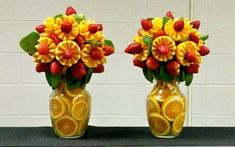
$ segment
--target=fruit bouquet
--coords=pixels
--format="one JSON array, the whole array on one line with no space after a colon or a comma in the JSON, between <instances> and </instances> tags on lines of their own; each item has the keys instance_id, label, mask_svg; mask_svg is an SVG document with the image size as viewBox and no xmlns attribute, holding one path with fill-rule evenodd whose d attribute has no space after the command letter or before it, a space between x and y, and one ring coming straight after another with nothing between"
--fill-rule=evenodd
<instances>
[{"instance_id":1,"label":"fruit bouquet","mask_svg":"<svg viewBox=\"0 0 235 147\"><path fill-rule=\"evenodd\" d=\"M142 68L145 78L152 83L154 79L158 82L147 97L147 113L150 130L154 136L162 138L172 138L178 136L182 130L185 118L185 97L181 92L178 85L181 82L185 82L186 87L190 85L193 79L193 74L198 73L200 64L203 56L207 55L211 51L205 45L205 40L208 39L208 35L202 35L198 30L200 26L200 21L191 21L187 18L184 17L180 18L174 18L172 12L168 11L165 17L161 18L159 17L143 19L141 21L142 28L139 29L136 36L134 36L133 41L125 50L126 53L133 54L134 56L133 64L138 67Z\"/></svg>"},{"instance_id":2,"label":"fruit bouquet","mask_svg":"<svg viewBox=\"0 0 235 147\"><path fill-rule=\"evenodd\" d=\"M106 64L106 57L114 53L114 47L112 41L105 39L102 30L103 30L103 26L90 19L86 19L82 13L78 13L72 7L68 7L65 14L59 14L53 17L49 17L45 19L43 24L36 26L36 32L32 32L28 35L20 40L20 45L23 50L31 56L36 64L36 72L44 72L48 83L56 92L52 93L52 98L50 102L50 111L53 125L57 126L56 127L55 133L61 137L75 137L79 134L81 136L81 132L77 131L82 122L88 123L89 106L90 104L88 100L90 96L84 89L86 85L90 80L93 73L101 73L105 70L103 64Z\"/></svg>"},{"instance_id":3,"label":"fruit bouquet","mask_svg":"<svg viewBox=\"0 0 235 147\"><path fill-rule=\"evenodd\" d=\"M184 82L185 80L185 85L189 86L191 83L193 78L193 74L198 73L201 61L201 57L207 55L210 51L205 45L205 40L208 40L208 35L202 35L198 30L200 26L200 21L191 21L187 18L174 18L170 10L165 17L161 18L160 17L143 19L141 21L142 28L138 29L138 34L134 37L133 41L125 50L126 53L133 54L134 58L133 62L135 66L142 68L145 77L148 81L153 82L153 79L157 79L169 82L176 80L180 82Z\"/></svg>"}]
</instances>

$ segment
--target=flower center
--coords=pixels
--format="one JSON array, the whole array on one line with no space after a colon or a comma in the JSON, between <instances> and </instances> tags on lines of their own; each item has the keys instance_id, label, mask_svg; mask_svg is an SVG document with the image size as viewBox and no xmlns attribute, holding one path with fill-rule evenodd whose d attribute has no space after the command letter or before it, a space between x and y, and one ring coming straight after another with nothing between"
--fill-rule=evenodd
<instances>
[{"instance_id":1,"label":"flower center","mask_svg":"<svg viewBox=\"0 0 235 147\"><path fill-rule=\"evenodd\" d=\"M185 60L187 60L189 62L195 62L197 60L195 54L192 52L187 52L185 56Z\"/></svg>"},{"instance_id":2,"label":"flower center","mask_svg":"<svg viewBox=\"0 0 235 147\"><path fill-rule=\"evenodd\" d=\"M176 21L174 25L174 30L178 32L182 31L184 27L184 21L180 20L178 21Z\"/></svg>"},{"instance_id":3,"label":"flower center","mask_svg":"<svg viewBox=\"0 0 235 147\"><path fill-rule=\"evenodd\" d=\"M63 57L66 59L71 59L73 56L73 51L70 49L68 49L63 52Z\"/></svg>"},{"instance_id":4,"label":"flower center","mask_svg":"<svg viewBox=\"0 0 235 147\"><path fill-rule=\"evenodd\" d=\"M41 55L45 55L49 53L49 49L48 49L47 45L40 45L39 50L38 48L38 53Z\"/></svg>"},{"instance_id":5,"label":"flower center","mask_svg":"<svg viewBox=\"0 0 235 147\"><path fill-rule=\"evenodd\" d=\"M92 49L92 50L90 54L91 58L94 60L101 60L102 59L104 55L102 51L97 48L96 48Z\"/></svg>"},{"instance_id":6,"label":"flower center","mask_svg":"<svg viewBox=\"0 0 235 147\"><path fill-rule=\"evenodd\" d=\"M162 45L158 47L157 50L158 53L163 55L167 55L169 52L170 51L168 47L164 45Z\"/></svg>"},{"instance_id":7,"label":"flower center","mask_svg":"<svg viewBox=\"0 0 235 147\"><path fill-rule=\"evenodd\" d=\"M61 30L65 33L70 33L72 30L72 24L68 22L64 22L61 26Z\"/></svg>"}]
</instances>

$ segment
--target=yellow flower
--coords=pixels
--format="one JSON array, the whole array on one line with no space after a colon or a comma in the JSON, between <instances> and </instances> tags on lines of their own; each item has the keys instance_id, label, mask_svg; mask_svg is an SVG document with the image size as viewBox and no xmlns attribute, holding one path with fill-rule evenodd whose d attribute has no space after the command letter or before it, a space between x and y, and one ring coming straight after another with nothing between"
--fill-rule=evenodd
<instances>
[{"instance_id":1,"label":"yellow flower","mask_svg":"<svg viewBox=\"0 0 235 147\"><path fill-rule=\"evenodd\" d=\"M91 24L95 24L95 21L89 20L84 20L80 22L79 25L79 34L84 38L87 40L91 40L104 42L104 36L102 32L100 31L98 31L94 34L90 33L88 30L88 26Z\"/></svg>"},{"instance_id":2,"label":"yellow flower","mask_svg":"<svg viewBox=\"0 0 235 147\"><path fill-rule=\"evenodd\" d=\"M160 61L164 61L171 60L175 54L176 46L175 47L175 42L168 36L159 36L161 37L157 37L153 42L152 50L152 54L154 57L156 59Z\"/></svg>"},{"instance_id":3,"label":"yellow flower","mask_svg":"<svg viewBox=\"0 0 235 147\"><path fill-rule=\"evenodd\" d=\"M82 51L82 60L83 62L86 66L87 67L93 68L98 66L98 65L106 63L106 60L103 55L103 58L99 60L95 60L91 58L91 52L93 48L92 49L91 45L87 44L87 46L86 44ZM104 51L103 50L103 49L99 47L96 47L96 49Z\"/></svg>"},{"instance_id":4,"label":"yellow flower","mask_svg":"<svg viewBox=\"0 0 235 147\"><path fill-rule=\"evenodd\" d=\"M163 26L162 18L157 17L152 20L153 27L150 31L152 35L153 34L157 33L157 32L162 30L162 24Z\"/></svg>"},{"instance_id":5,"label":"yellow flower","mask_svg":"<svg viewBox=\"0 0 235 147\"><path fill-rule=\"evenodd\" d=\"M65 40L67 41L63 41L57 45L56 50L56 58L62 65L70 67L71 65L72 67L72 65L77 63L81 56L81 51L79 47L75 42L70 40Z\"/></svg>"},{"instance_id":6,"label":"yellow flower","mask_svg":"<svg viewBox=\"0 0 235 147\"><path fill-rule=\"evenodd\" d=\"M68 15L63 15L62 17L58 17L56 20L55 24L54 25L55 34L57 34L60 39L65 40L72 40L76 38L79 33L79 29L78 24L75 19L72 15L66 16Z\"/></svg>"},{"instance_id":7,"label":"yellow flower","mask_svg":"<svg viewBox=\"0 0 235 147\"><path fill-rule=\"evenodd\" d=\"M55 19L50 17L48 18L45 20L44 19L45 30L44 28L45 32L41 33L40 36L43 37L49 37L52 32L53 34L54 29L53 28L55 23Z\"/></svg>"},{"instance_id":8,"label":"yellow flower","mask_svg":"<svg viewBox=\"0 0 235 147\"><path fill-rule=\"evenodd\" d=\"M192 31L192 26L190 25L190 21L188 19L184 18L183 20L182 18L183 23L182 28L180 31L176 31L174 27L176 23L177 23L181 20L179 19L172 20L174 19L172 19L168 20L166 24L165 23L165 27L164 29L167 35L171 37L174 41L183 41L187 40L187 39L189 35Z\"/></svg>"},{"instance_id":9,"label":"yellow flower","mask_svg":"<svg viewBox=\"0 0 235 147\"><path fill-rule=\"evenodd\" d=\"M138 35L134 37L133 42L136 43L141 44L142 48L143 48L143 52L139 54L135 54L134 57L139 60L141 61L145 61L148 57L150 53L150 51L148 49L146 44L142 41L143 37L142 36L138 36Z\"/></svg>"},{"instance_id":10,"label":"yellow flower","mask_svg":"<svg viewBox=\"0 0 235 147\"><path fill-rule=\"evenodd\" d=\"M45 37L40 37L38 41L39 43L39 44L35 46L38 51L33 55L34 61L36 62L47 63L51 62L55 57L55 52L56 44L54 43L52 39Z\"/></svg>"},{"instance_id":11,"label":"yellow flower","mask_svg":"<svg viewBox=\"0 0 235 147\"><path fill-rule=\"evenodd\" d=\"M191 53L196 57L195 60L197 61L193 62L199 64L201 63L201 57L199 53L198 52L199 49L195 43L191 41L188 41L181 43L177 46L176 53L176 59L179 61L181 65L185 66L189 66L192 62L187 61L186 57L187 53Z\"/></svg>"},{"instance_id":12,"label":"yellow flower","mask_svg":"<svg viewBox=\"0 0 235 147\"><path fill-rule=\"evenodd\" d=\"M154 34L161 30L162 28L163 23L162 22L162 18L156 17L158 18L154 18L152 21L153 26L149 31L145 31L145 30L141 28L140 30L139 28L138 34L141 36L147 36L145 35L152 37L153 35Z\"/></svg>"}]
</instances>

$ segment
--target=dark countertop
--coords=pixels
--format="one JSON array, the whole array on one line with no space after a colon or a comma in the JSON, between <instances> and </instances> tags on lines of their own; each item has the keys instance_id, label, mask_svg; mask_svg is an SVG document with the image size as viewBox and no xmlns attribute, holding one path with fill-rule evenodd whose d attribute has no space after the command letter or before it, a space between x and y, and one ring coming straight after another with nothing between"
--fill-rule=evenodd
<instances>
[{"instance_id":1,"label":"dark countertop","mask_svg":"<svg viewBox=\"0 0 235 147\"><path fill-rule=\"evenodd\" d=\"M235 127L185 127L182 133L178 138L170 139L161 139L153 137L150 132L149 128L145 127L99 127L89 126L85 134L82 138L74 139L61 139L55 136L51 127L0 127L0 146L173 146L187 146L191 145L196 146L200 145L207 146L205 145L214 146L224 146L231 145L235 146Z\"/></svg>"}]
</instances>

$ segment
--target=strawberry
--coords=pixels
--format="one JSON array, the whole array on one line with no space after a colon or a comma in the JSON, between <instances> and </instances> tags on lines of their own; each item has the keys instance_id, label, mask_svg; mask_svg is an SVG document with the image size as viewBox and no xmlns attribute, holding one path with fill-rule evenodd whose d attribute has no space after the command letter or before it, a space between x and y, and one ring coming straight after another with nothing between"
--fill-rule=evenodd
<instances>
[{"instance_id":1,"label":"strawberry","mask_svg":"<svg viewBox=\"0 0 235 147\"><path fill-rule=\"evenodd\" d=\"M77 14L76 10L72 7L70 6L68 6L65 13L67 15Z\"/></svg>"},{"instance_id":2,"label":"strawberry","mask_svg":"<svg viewBox=\"0 0 235 147\"><path fill-rule=\"evenodd\" d=\"M110 46L105 45L103 48L104 54L106 56L108 56L114 53L114 48Z\"/></svg>"},{"instance_id":3,"label":"strawberry","mask_svg":"<svg viewBox=\"0 0 235 147\"><path fill-rule=\"evenodd\" d=\"M87 73L85 67L83 63L76 63L76 64L72 66L72 74L75 78L80 79L81 79L86 76Z\"/></svg>"},{"instance_id":4,"label":"strawberry","mask_svg":"<svg viewBox=\"0 0 235 147\"><path fill-rule=\"evenodd\" d=\"M152 56L151 56L147 58L146 64L148 68L148 69L152 70L156 70L160 65L159 61L157 60Z\"/></svg>"},{"instance_id":5,"label":"strawberry","mask_svg":"<svg viewBox=\"0 0 235 147\"><path fill-rule=\"evenodd\" d=\"M104 52L98 48L96 47L92 49L90 55L93 60L101 60L104 56Z\"/></svg>"},{"instance_id":6,"label":"strawberry","mask_svg":"<svg viewBox=\"0 0 235 147\"><path fill-rule=\"evenodd\" d=\"M133 62L134 66L141 67L139 68L144 68L146 65L146 63L135 58L134 58Z\"/></svg>"},{"instance_id":7,"label":"strawberry","mask_svg":"<svg viewBox=\"0 0 235 147\"><path fill-rule=\"evenodd\" d=\"M38 53L41 55L45 55L49 53L49 51L48 46L44 44L40 44L39 48L38 49Z\"/></svg>"},{"instance_id":8,"label":"strawberry","mask_svg":"<svg viewBox=\"0 0 235 147\"><path fill-rule=\"evenodd\" d=\"M99 26L96 24L89 24L88 29L88 30L91 34L95 34L99 29Z\"/></svg>"},{"instance_id":9,"label":"strawberry","mask_svg":"<svg viewBox=\"0 0 235 147\"><path fill-rule=\"evenodd\" d=\"M61 26L61 31L65 33L70 33L72 30L72 24L68 22L64 22Z\"/></svg>"},{"instance_id":10,"label":"strawberry","mask_svg":"<svg viewBox=\"0 0 235 147\"><path fill-rule=\"evenodd\" d=\"M201 46L199 52L200 55L203 56L204 56L210 53L210 49L205 46Z\"/></svg>"},{"instance_id":11,"label":"strawberry","mask_svg":"<svg viewBox=\"0 0 235 147\"><path fill-rule=\"evenodd\" d=\"M179 32L183 30L184 26L184 21L182 20L178 20L180 21L176 21L174 24L174 30L177 32Z\"/></svg>"},{"instance_id":12,"label":"strawberry","mask_svg":"<svg viewBox=\"0 0 235 147\"><path fill-rule=\"evenodd\" d=\"M93 73L100 73L104 72L104 68L103 64L98 65L95 69L94 67Z\"/></svg>"},{"instance_id":13,"label":"strawberry","mask_svg":"<svg viewBox=\"0 0 235 147\"><path fill-rule=\"evenodd\" d=\"M75 40L75 41L81 49L83 48L85 44L85 40L82 36L78 35Z\"/></svg>"},{"instance_id":14,"label":"strawberry","mask_svg":"<svg viewBox=\"0 0 235 147\"><path fill-rule=\"evenodd\" d=\"M125 50L126 53L133 54L139 54L143 52L143 48L142 48L141 44L135 43L133 43L129 45Z\"/></svg>"},{"instance_id":15,"label":"strawberry","mask_svg":"<svg viewBox=\"0 0 235 147\"><path fill-rule=\"evenodd\" d=\"M62 67L59 62L55 61L54 61L50 63L50 70L53 75L58 74L62 72Z\"/></svg>"},{"instance_id":16,"label":"strawberry","mask_svg":"<svg viewBox=\"0 0 235 147\"><path fill-rule=\"evenodd\" d=\"M198 20L192 22L189 24L191 24L193 28L198 29L199 29L200 25L200 21Z\"/></svg>"},{"instance_id":17,"label":"strawberry","mask_svg":"<svg viewBox=\"0 0 235 147\"><path fill-rule=\"evenodd\" d=\"M141 22L142 27L145 31L149 31L153 26L152 22L151 21L151 20L146 19L142 19Z\"/></svg>"},{"instance_id":18,"label":"strawberry","mask_svg":"<svg viewBox=\"0 0 235 147\"><path fill-rule=\"evenodd\" d=\"M40 73L41 72L50 72L50 65L47 63L38 63L36 66L36 71Z\"/></svg>"},{"instance_id":19,"label":"strawberry","mask_svg":"<svg viewBox=\"0 0 235 147\"><path fill-rule=\"evenodd\" d=\"M171 61L169 62L168 62L166 67L169 74L173 77L175 77L179 75L180 71L180 63L179 63L176 61Z\"/></svg>"},{"instance_id":20,"label":"strawberry","mask_svg":"<svg viewBox=\"0 0 235 147\"><path fill-rule=\"evenodd\" d=\"M167 11L166 16L167 17L173 19L174 19L174 17L171 11Z\"/></svg>"},{"instance_id":21,"label":"strawberry","mask_svg":"<svg viewBox=\"0 0 235 147\"><path fill-rule=\"evenodd\" d=\"M187 52L185 56L185 60L187 60L189 62L195 62L197 60L196 56L194 52L190 51L191 52Z\"/></svg>"},{"instance_id":22,"label":"strawberry","mask_svg":"<svg viewBox=\"0 0 235 147\"><path fill-rule=\"evenodd\" d=\"M39 25L35 27L35 29L38 33L42 33L45 32L45 27L47 26L43 25Z\"/></svg>"},{"instance_id":23,"label":"strawberry","mask_svg":"<svg viewBox=\"0 0 235 147\"><path fill-rule=\"evenodd\" d=\"M199 71L199 64L189 64L191 65L186 67L186 72L191 73L198 73Z\"/></svg>"},{"instance_id":24,"label":"strawberry","mask_svg":"<svg viewBox=\"0 0 235 147\"><path fill-rule=\"evenodd\" d=\"M66 59L71 59L73 56L73 51L70 49L66 49L63 53L63 57Z\"/></svg>"},{"instance_id":25,"label":"strawberry","mask_svg":"<svg viewBox=\"0 0 235 147\"><path fill-rule=\"evenodd\" d=\"M189 36L189 40L194 42L194 43L198 44L199 40L199 38L195 35L197 34L191 33Z\"/></svg>"},{"instance_id":26,"label":"strawberry","mask_svg":"<svg viewBox=\"0 0 235 147\"><path fill-rule=\"evenodd\" d=\"M103 29L103 25L101 24L97 24L98 26L98 31L102 31Z\"/></svg>"},{"instance_id":27,"label":"strawberry","mask_svg":"<svg viewBox=\"0 0 235 147\"><path fill-rule=\"evenodd\" d=\"M158 37L161 36L167 35L166 34L164 30L162 30L158 32L153 35L153 40Z\"/></svg>"},{"instance_id":28,"label":"strawberry","mask_svg":"<svg viewBox=\"0 0 235 147\"><path fill-rule=\"evenodd\" d=\"M160 45L157 49L157 51L158 53L163 55L167 55L169 52L170 51L168 47L164 45Z\"/></svg>"},{"instance_id":29,"label":"strawberry","mask_svg":"<svg viewBox=\"0 0 235 147\"><path fill-rule=\"evenodd\" d=\"M59 39L58 37L55 33L51 33L49 36L55 43L57 46L61 41L60 37Z\"/></svg>"}]
</instances>

